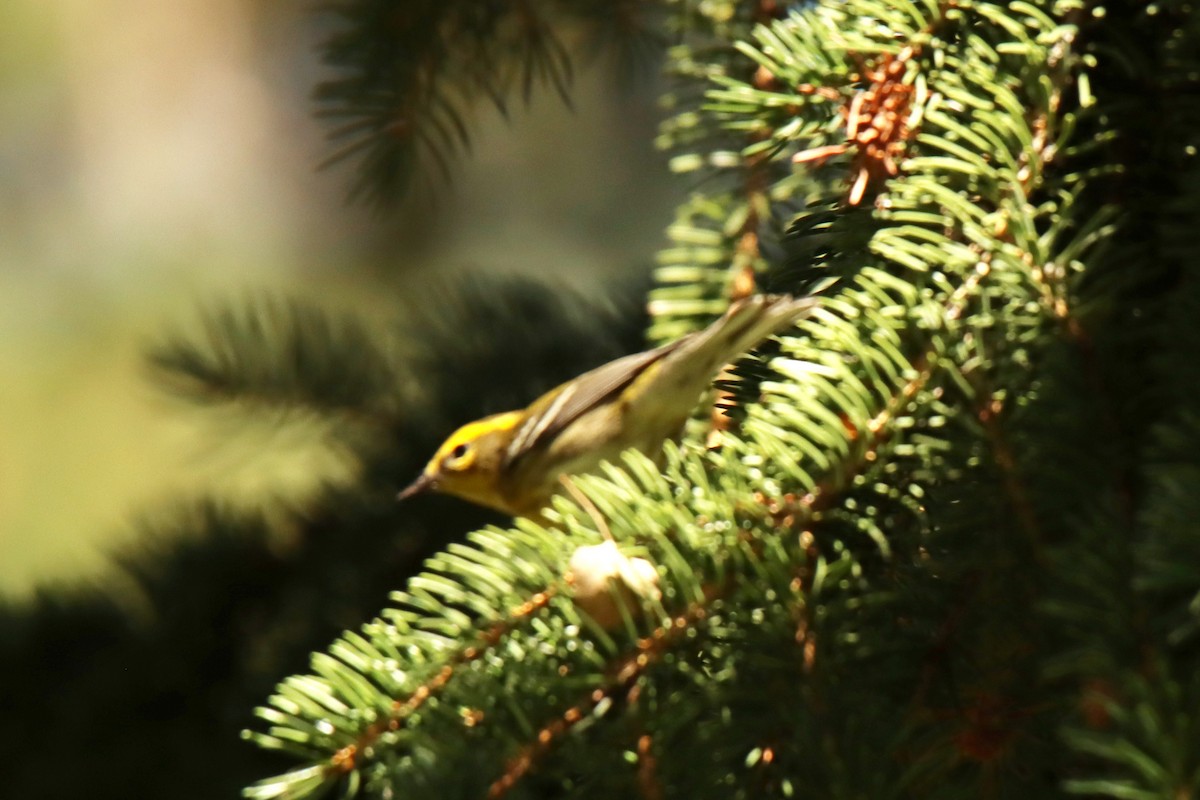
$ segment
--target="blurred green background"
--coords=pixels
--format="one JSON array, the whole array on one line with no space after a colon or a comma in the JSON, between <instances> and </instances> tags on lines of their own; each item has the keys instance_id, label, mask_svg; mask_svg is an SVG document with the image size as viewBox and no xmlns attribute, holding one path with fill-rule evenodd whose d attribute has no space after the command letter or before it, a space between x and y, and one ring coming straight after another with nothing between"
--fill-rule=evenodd
<instances>
[{"instance_id":1,"label":"blurred green background","mask_svg":"<svg viewBox=\"0 0 1200 800\"><path fill-rule=\"evenodd\" d=\"M604 62L579 69L573 111L544 91L507 121L481 108L474 149L448 188L382 213L344 205L347 169L314 170L326 150L308 95L324 74L314 49L328 32L306 4L233 0L10 0L0 5L0 595L20 598L38 583L103 576L106 553L131 545L134 517L174 498L212 491L227 497L299 490L343 468L313 437L264 443L169 398L149 384L140 354L161 333L187 326L203 302L262 292L318 299L325 308L357 313L386 326L397 295L430 294L479 270L533 274L591 292L650 262L678 195L651 143L657 119L655 75L622 92Z\"/></svg>"}]
</instances>

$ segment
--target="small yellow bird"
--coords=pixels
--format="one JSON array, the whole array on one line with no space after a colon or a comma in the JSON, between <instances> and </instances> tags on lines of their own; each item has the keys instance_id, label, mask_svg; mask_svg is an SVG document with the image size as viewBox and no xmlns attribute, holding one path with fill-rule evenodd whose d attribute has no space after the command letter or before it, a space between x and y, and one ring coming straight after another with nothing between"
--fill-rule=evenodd
<instances>
[{"instance_id":1,"label":"small yellow bird","mask_svg":"<svg viewBox=\"0 0 1200 800\"><path fill-rule=\"evenodd\" d=\"M397 496L402 500L429 490L448 494L516 516L534 516L562 487L561 476L591 473L604 461L614 461L625 449L634 448L655 458L667 438L679 435L700 397L722 367L765 338L813 310L817 300L780 295L756 295L734 302L725 314L707 328L651 350L619 358L583 374L547 392L524 409L493 415L464 425L447 438L419 477Z\"/></svg>"}]
</instances>

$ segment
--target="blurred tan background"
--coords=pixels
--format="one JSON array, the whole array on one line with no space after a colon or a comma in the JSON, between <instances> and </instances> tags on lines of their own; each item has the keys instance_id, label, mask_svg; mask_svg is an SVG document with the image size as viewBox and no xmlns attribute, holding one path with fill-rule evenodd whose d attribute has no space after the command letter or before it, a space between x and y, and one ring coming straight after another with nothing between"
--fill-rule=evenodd
<instances>
[{"instance_id":1,"label":"blurred tan background","mask_svg":"<svg viewBox=\"0 0 1200 800\"><path fill-rule=\"evenodd\" d=\"M333 310L351 310L384 322L398 293L416 293L476 270L533 273L588 290L651 260L678 194L651 145L656 120L654 75L634 92L619 93L603 64L580 69L573 113L546 92L506 124L492 110L481 110L474 152L461 162L452 187L437 198L381 214L343 205L347 169L314 170L327 150L307 97L323 73L314 53L326 25L302 4L277 0L8 0L0 5L0 596L19 597L41 582L101 575L106 553L131 541L135 516L181 494L291 491L338 467L310 441L272 443L273 457L250 457L263 445L223 447L222 437L238 435L156 391L146 380L140 354L156 335L186 325L202 302L265 291L316 298Z\"/></svg>"}]
</instances>

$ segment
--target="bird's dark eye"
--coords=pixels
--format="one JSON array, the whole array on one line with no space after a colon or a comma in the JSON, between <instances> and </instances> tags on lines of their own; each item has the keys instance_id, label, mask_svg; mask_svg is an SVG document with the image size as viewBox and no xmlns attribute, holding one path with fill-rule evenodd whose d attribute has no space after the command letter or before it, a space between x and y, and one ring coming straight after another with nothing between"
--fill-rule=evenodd
<instances>
[{"instance_id":1,"label":"bird's dark eye","mask_svg":"<svg viewBox=\"0 0 1200 800\"><path fill-rule=\"evenodd\" d=\"M468 445L465 443L460 443L451 452L450 457L455 460L460 459L465 456L468 450Z\"/></svg>"}]
</instances>

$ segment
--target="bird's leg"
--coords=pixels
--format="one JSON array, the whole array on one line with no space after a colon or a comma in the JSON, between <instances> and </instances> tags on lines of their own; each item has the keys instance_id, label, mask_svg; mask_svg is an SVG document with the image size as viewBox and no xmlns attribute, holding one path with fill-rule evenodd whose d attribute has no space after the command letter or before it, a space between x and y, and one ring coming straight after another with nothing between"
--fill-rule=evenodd
<instances>
[{"instance_id":1,"label":"bird's leg","mask_svg":"<svg viewBox=\"0 0 1200 800\"><path fill-rule=\"evenodd\" d=\"M568 493L591 517L606 540L612 542L613 538L605 520L596 506L574 483L568 475L559 475L559 481Z\"/></svg>"}]
</instances>

